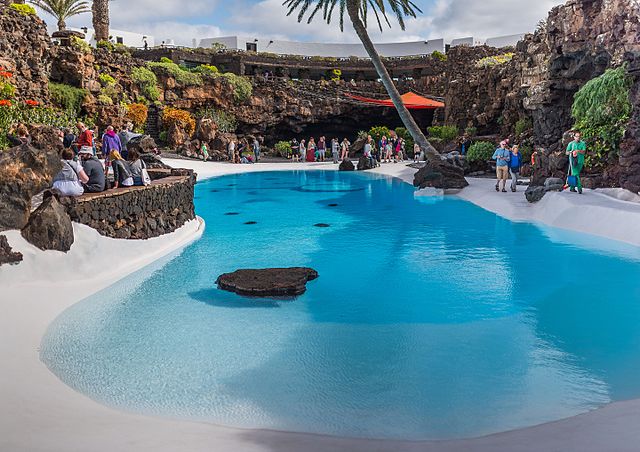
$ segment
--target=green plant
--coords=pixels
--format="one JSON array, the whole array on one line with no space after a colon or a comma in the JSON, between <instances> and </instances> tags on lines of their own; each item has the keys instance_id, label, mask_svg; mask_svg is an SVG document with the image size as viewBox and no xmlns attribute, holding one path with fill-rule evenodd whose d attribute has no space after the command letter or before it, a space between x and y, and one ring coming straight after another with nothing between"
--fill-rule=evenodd
<instances>
[{"instance_id":1,"label":"green plant","mask_svg":"<svg viewBox=\"0 0 640 452\"><path fill-rule=\"evenodd\" d=\"M466 155L467 161L471 163L476 162L485 162L491 159L495 151L495 147L493 143L485 141L479 141L472 144L469 149Z\"/></svg>"},{"instance_id":2,"label":"green plant","mask_svg":"<svg viewBox=\"0 0 640 452\"><path fill-rule=\"evenodd\" d=\"M159 134L159 141L166 144L168 141L168 132L163 130Z\"/></svg>"},{"instance_id":3,"label":"green plant","mask_svg":"<svg viewBox=\"0 0 640 452\"><path fill-rule=\"evenodd\" d=\"M427 129L430 137L439 138L445 142L450 142L454 140L458 137L459 133L459 129L455 126L446 126L432 126Z\"/></svg>"},{"instance_id":4,"label":"green plant","mask_svg":"<svg viewBox=\"0 0 640 452\"><path fill-rule=\"evenodd\" d=\"M109 95L102 93L97 96L98 103L105 105L113 105L113 100Z\"/></svg>"},{"instance_id":5,"label":"green plant","mask_svg":"<svg viewBox=\"0 0 640 452\"><path fill-rule=\"evenodd\" d=\"M405 150L408 152L413 152L414 142L414 140L406 128L402 127L399 127L395 129L396 135L401 138L405 141Z\"/></svg>"},{"instance_id":6,"label":"green plant","mask_svg":"<svg viewBox=\"0 0 640 452\"><path fill-rule=\"evenodd\" d=\"M219 74L219 71L217 67L213 65L202 64L193 69L193 72L198 73L204 76L215 76Z\"/></svg>"},{"instance_id":7,"label":"green plant","mask_svg":"<svg viewBox=\"0 0 640 452\"><path fill-rule=\"evenodd\" d=\"M213 42L211 45L211 50L214 52L220 52L224 51L227 47L224 44L216 42Z\"/></svg>"},{"instance_id":8,"label":"green plant","mask_svg":"<svg viewBox=\"0 0 640 452\"><path fill-rule=\"evenodd\" d=\"M276 155L286 158L291 155L292 152L291 143L287 141L280 141L275 144L274 148Z\"/></svg>"},{"instance_id":9,"label":"green plant","mask_svg":"<svg viewBox=\"0 0 640 452\"><path fill-rule=\"evenodd\" d=\"M497 65L504 64L512 60L514 53L509 51L508 53L497 55L485 57L480 59L476 61L476 67L485 68Z\"/></svg>"},{"instance_id":10,"label":"green plant","mask_svg":"<svg viewBox=\"0 0 640 452\"><path fill-rule=\"evenodd\" d=\"M238 102L243 102L251 97L253 88L251 82L245 77L241 76L231 73L225 73L221 75L230 83L234 90L234 99Z\"/></svg>"},{"instance_id":11,"label":"green plant","mask_svg":"<svg viewBox=\"0 0 640 452\"><path fill-rule=\"evenodd\" d=\"M147 67L157 74L161 74L168 75L174 78L177 84L183 86L199 86L203 84L203 81L201 75L196 73L191 72L182 68L178 65L172 62L164 62L148 62Z\"/></svg>"},{"instance_id":12,"label":"green plant","mask_svg":"<svg viewBox=\"0 0 640 452\"><path fill-rule=\"evenodd\" d=\"M1 66L0 69L0 100L9 100L14 98L16 89L15 86L11 83L9 79L13 76L13 73L9 71L5 71Z\"/></svg>"},{"instance_id":13,"label":"green plant","mask_svg":"<svg viewBox=\"0 0 640 452\"><path fill-rule=\"evenodd\" d=\"M236 117L231 113L227 111L210 107L201 110L196 113L196 117L199 119L210 119L218 126L218 130L224 133L232 133L236 131L238 123Z\"/></svg>"},{"instance_id":14,"label":"green plant","mask_svg":"<svg viewBox=\"0 0 640 452\"><path fill-rule=\"evenodd\" d=\"M96 47L98 48L105 49L111 52L115 51L116 48L114 44L107 40L101 40L96 43Z\"/></svg>"},{"instance_id":15,"label":"green plant","mask_svg":"<svg viewBox=\"0 0 640 452\"><path fill-rule=\"evenodd\" d=\"M29 106L22 103L18 103L10 106L0 106L0 149L6 149L9 144L7 139L7 135L11 127L18 123L28 124L49 125L57 127L67 127L73 125L78 118L50 107L34 106Z\"/></svg>"},{"instance_id":16,"label":"green plant","mask_svg":"<svg viewBox=\"0 0 640 452\"><path fill-rule=\"evenodd\" d=\"M472 126L465 128L464 133L468 135L469 137L473 137L477 135L477 128Z\"/></svg>"},{"instance_id":17,"label":"green plant","mask_svg":"<svg viewBox=\"0 0 640 452\"><path fill-rule=\"evenodd\" d=\"M139 86L142 94L148 99L155 102L159 97L160 93L157 87L157 78L155 73L145 67L136 67L132 69L131 76L132 80Z\"/></svg>"},{"instance_id":18,"label":"green plant","mask_svg":"<svg viewBox=\"0 0 640 452\"><path fill-rule=\"evenodd\" d=\"M627 73L626 65L613 69L608 69L604 74L589 81L575 94L572 109L572 115L575 120L575 128L583 133L583 137L588 143L587 156L591 167L603 164L610 153L617 152L632 111L632 105L629 99L629 95L632 84L631 78Z\"/></svg>"},{"instance_id":19,"label":"green plant","mask_svg":"<svg viewBox=\"0 0 640 452\"><path fill-rule=\"evenodd\" d=\"M25 4L12 3L8 6L14 10L25 16L32 15L36 15L36 10L32 6Z\"/></svg>"},{"instance_id":20,"label":"green plant","mask_svg":"<svg viewBox=\"0 0 640 452\"><path fill-rule=\"evenodd\" d=\"M68 85L50 82L49 87L50 96L54 104L66 111L69 115L76 116L79 114L82 105L87 94L86 90Z\"/></svg>"},{"instance_id":21,"label":"green plant","mask_svg":"<svg viewBox=\"0 0 640 452\"><path fill-rule=\"evenodd\" d=\"M521 135L525 132L532 130L533 126L533 124L531 118L524 118L518 120L515 125L515 132L516 136L520 136Z\"/></svg>"},{"instance_id":22,"label":"green plant","mask_svg":"<svg viewBox=\"0 0 640 452\"><path fill-rule=\"evenodd\" d=\"M66 20L74 16L89 12L91 11L88 1L82 0L31 0L32 3L47 13L53 16L57 21L58 30L66 30Z\"/></svg>"},{"instance_id":23,"label":"green plant","mask_svg":"<svg viewBox=\"0 0 640 452\"><path fill-rule=\"evenodd\" d=\"M104 73L99 75L99 79L100 83L104 86L113 86L116 84L116 80L110 75Z\"/></svg>"},{"instance_id":24,"label":"green plant","mask_svg":"<svg viewBox=\"0 0 640 452\"><path fill-rule=\"evenodd\" d=\"M72 36L70 41L73 48L86 54L91 53L91 46L84 40L76 36Z\"/></svg>"},{"instance_id":25,"label":"green plant","mask_svg":"<svg viewBox=\"0 0 640 452\"><path fill-rule=\"evenodd\" d=\"M433 51L431 55L432 57L439 60L443 62L447 61L448 58L446 54L436 50L437 51Z\"/></svg>"},{"instance_id":26,"label":"green plant","mask_svg":"<svg viewBox=\"0 0 640 452\"><path fill-rule=\"evenodd\" d=\"M161 57L159 61L159 62L164 63L170 63L170 64L174 62L170 59L166 57Z\"/></svg>"},{"instance_id":27,"label":"green plant","mask_svg":"<svg viewBox=\"0 0 640 452\"><path fill-rule=\"evenodd\" d=\"M390 131L388 127L384 126L374 126L369 130L368 135L371 135L375 142L377 147L377 144L381 139L384 136L388 138L390 135Z\"/></svg>"}]
</instances>

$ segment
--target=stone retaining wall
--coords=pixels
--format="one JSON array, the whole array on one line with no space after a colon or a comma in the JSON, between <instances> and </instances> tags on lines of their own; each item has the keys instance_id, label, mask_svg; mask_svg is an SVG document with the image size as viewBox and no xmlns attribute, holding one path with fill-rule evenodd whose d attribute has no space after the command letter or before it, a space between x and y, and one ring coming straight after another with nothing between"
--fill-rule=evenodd
<instances>
[{"instance_id":1,"label":"stone retaining wall","mask_svg":"<svg viewBox=\"0 0 640 452\"><path fill-rule=\"evenodd\" d=\"M95 229L103 236L122 239L147 239L175 231L187 222L195 218L195 212L193 200L196 177L192 171L176 170L171 176L154 181L148 187L134 187L111 190L96 194L87 194L77 198L61 198L61 202L66 208L72 220L89 226Z\"/></svg>"}]
</instances>

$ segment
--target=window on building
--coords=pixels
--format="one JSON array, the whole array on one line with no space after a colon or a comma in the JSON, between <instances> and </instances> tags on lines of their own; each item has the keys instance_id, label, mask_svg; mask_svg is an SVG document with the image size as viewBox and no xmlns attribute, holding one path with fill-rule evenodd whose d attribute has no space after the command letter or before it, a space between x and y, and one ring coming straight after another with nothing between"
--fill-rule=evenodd
<instances>
[{"instance_id":1,"label":"window on building","mask_svg":"<svg viewBox=\"0 0 640 452\"><path fill-rule=\"evenodd\" d=\"M253 42L254 43L248 42L246 44L246 50L249 51L257 52L257 43Z\"/></svg>"},{"instance_id":2,"label":"window on building","mask_svg":"<svg viewBox=\"0 0 640 452\"><path fill-rule=\"evenodd\" d=\"M116 37L116 41L118 44L122 44L124 43L123 41L123 37L118 37L120 36Z\"/></svg>"}]
</instances>

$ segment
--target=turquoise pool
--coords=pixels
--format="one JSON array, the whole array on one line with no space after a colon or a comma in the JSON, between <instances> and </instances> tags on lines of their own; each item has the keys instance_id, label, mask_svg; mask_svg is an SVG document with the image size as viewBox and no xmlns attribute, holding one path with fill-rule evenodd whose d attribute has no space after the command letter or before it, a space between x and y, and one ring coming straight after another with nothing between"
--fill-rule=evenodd
<instances>
[{"instance_id":1,"label":"turquoise pool","mask_svg":"<svg viewBox=\"0 0 640 452\"><path fill-rule=\"evenodd\" d=\"M398 180L375 175L316 171L286 171L227 176L200 182L196 188L197 212L208 224L203 238L175 255L132 275L65 311L50 327L42 342L41 359L63 382L100 403L131 412L206 421L224 425L372 438L439 439L469 437L533 425L582 413L616 400L640 397L640 254L637 249L589 236L511 222L454 197L427 203L415 197L413 188ZM312 266L321 274L298 299L249 299L216 289L216 276L242 267Z\"/></svg>"}]
</instances>

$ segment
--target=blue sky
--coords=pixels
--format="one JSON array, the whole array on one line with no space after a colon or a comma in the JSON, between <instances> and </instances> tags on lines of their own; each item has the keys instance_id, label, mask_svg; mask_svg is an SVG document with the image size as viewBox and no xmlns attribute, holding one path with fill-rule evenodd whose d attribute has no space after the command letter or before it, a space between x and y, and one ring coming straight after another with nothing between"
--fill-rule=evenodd
<instances>
[{"instance_id":1,"label":"blue sky","mask_svg":"<svg viewBox=\"0 0 640 452\"><path fill-rule=\"evenodd\" d=\"M347 29L341 34L336 23L328 26L318 18L310 25L297 23L294 17L286 17L286 10L282 5L282 0L192 0L186 1L164 0L115 0L110 3L112 28L154 35L157 41L172 39L178 44L190 45L193 38L199 38L230 35L245 35L275 39L333 42L356 42L357 38L351 29ZM483 38L532 31L540 19L546 17L548 10L562 2L558 0L458 0L417 0L416 4L424 11L418 18L409 20L405 32L394 26L380 34L374 26L370 27L374 42L384 42L443 38L448 39L469 36ZM90 26L91 18L90 13L69 20L69 26ZM50 17L40 14L50 24L56 23Z\"/></svg>"}]
</instances>

